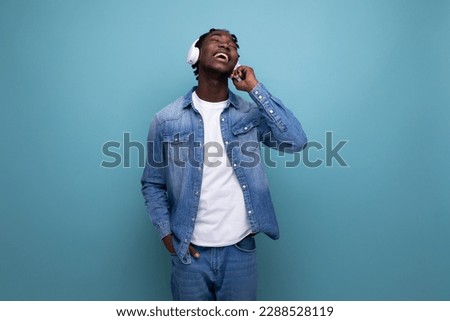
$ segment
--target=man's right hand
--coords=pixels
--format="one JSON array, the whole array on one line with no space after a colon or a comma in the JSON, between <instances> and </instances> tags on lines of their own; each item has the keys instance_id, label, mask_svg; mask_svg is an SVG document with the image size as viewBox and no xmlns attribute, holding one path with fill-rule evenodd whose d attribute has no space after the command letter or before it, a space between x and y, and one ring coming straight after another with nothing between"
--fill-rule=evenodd
<instances>
[{"instance_id":1,"label":"man's right hand","mask_svg":"<svg viewBox=\"0 0 450 321\"><path fill-rule=\"evenodd\" d=\"M169 253L174 254L175 254L175 250L173 244L172 234L169 234L162 239L164 245L169 252ZM200 255L190 243L189 248L189 250L190 254L196 258L200 257Z\"/></svg>"}]
</instances>

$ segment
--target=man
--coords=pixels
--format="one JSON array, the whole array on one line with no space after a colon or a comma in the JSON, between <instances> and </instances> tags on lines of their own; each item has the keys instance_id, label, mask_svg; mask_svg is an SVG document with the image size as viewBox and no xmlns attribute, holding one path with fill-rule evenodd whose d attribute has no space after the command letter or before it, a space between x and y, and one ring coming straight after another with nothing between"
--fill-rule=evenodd
<instances>
[{"instance_id":1,"label":"man","mask_svg":"<svg viewBox=\"0 0 450 321\"><path fill-rule=\"evenodd\" d=\"M174 300L255 300L257 287L255 234L262 232L276 240L279 236L278 227L260 154L259 143L287 152L299 152L307 141L301 125L291 112L258 81L252 68L238 65L238 39L226 30L212 29L195 41L187 55L197 77L199 85L156 114L151 124L148 137L148 160L141 180L142 189L149 215L160 234L164 245L172 257L172 272L171 287ZM247 102L230 91L228 87L230 77L237 90L248 92L254 103Z\"/></svg>"}]
</instances>

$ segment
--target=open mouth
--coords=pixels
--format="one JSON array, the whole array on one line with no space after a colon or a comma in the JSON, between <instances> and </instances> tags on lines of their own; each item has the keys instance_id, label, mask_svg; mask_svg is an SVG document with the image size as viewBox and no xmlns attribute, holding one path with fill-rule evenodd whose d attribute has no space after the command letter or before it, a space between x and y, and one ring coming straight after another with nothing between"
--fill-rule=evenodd
<instances>
[{"instance_id":1,"label":"open mouth","mask_svg":"<svg viewBox=\"0 0 450 321\"><path fill-rule=\"evenodd\" d=\"M227 56L225 53L223 53L219 52L221 53L217 53L214 55L214 59L215 58L219 60L222 60L228 62L229 60L228 54Z\"/></svg>"}]
</instances>

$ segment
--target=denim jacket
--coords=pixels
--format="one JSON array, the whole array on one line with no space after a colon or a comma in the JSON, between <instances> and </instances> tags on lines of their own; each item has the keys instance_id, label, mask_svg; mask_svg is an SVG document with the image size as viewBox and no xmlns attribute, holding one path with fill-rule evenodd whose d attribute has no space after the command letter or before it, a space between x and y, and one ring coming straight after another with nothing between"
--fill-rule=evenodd
<instances>
[{"instance_id":1,"label":"denim jacket","mask_svg":"<svg viewBox=\"0 0 450 321\"><path fill-rule=\"evenodd\" d=\"M202 117L192 104L192 92L197 88L193 87L189 92L158 112L152 120L148 136L147 162L141 179L142 191L149 216L162 238L172 233L175 251L183 263L190 264L191 258L188 249L195 224L199 203L203 171L205 165L203 144L204 132ZM221 133L228 158L242 189L249 222L253 233L263 232L275 240L279 237L279 231L260 152L260 141L269 147L288 152L298 152L305 146L307 139L300 123L291 112L260 83L249 94L254 103L248 102L230 91L226 107L220 116Z\"/></svg>"}]
</instances>

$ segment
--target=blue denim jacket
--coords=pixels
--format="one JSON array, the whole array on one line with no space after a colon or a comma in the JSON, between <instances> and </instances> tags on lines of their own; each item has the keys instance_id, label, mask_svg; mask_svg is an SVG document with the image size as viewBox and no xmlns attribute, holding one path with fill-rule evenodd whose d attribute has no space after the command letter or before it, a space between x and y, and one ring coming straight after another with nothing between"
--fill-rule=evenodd
<instances>
[{"instance_id":1,"label":"blue denim jacket","mask_svg":"<svg viewBox=\"0 0 450 321\"><path fill-rule=\"evenodd\" d=\"M147 163L141 179L142 191L150 218L162 237L172 233L175 251L184 264L190 264L191 258L188 249L194 228L199 202L204 164L203 129L202 117L192 104L192 92L197 88L193 87L188 93L158 112L151 122L148 138ZM300 123L281 101L272 96L260 82L249 94L254 103L248 102L230 91L227 105L220 118L223 141L228 157L242 189L249 222L253 233L263 232L273 239L279 238L279 231L260 152L260 141L269 147L288 152L298 152L305 146L307 139Z\"/></svg>"}]
</instances>

